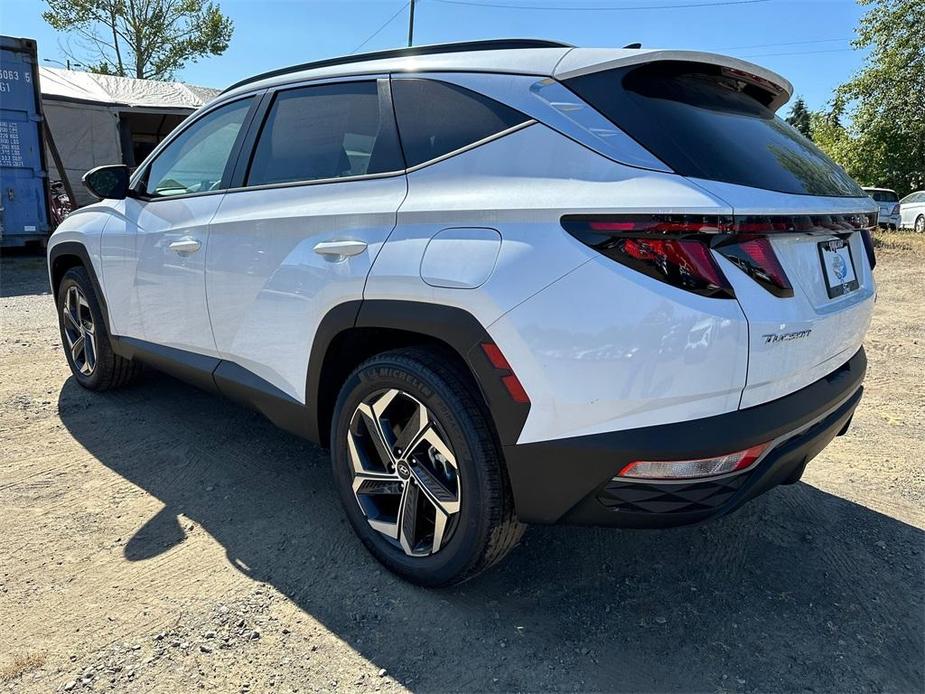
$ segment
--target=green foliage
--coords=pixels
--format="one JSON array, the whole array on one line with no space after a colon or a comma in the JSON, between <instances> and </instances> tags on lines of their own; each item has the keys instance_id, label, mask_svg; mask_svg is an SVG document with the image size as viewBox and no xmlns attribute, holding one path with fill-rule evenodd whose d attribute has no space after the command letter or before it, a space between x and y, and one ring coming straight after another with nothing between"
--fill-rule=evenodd
<instances>
[{"instance_id":1,"label":"green foliage","mask_svg":"<svg viewBox=\"0 0 925 694\"><path fill-rule=\"evenodd\" d=\"M817 144L859 181L866 185L893 188L900 196L925 187L925 0L858 0L859 4L871 6L859 24L854 45L859 48L870 48L871 52L862 70L851 80L837 89L829 113L812 115L811 133Z\"/></svg>"},{"instance_id":2,"label":"green foliage","mask_svg":"<svg viewBox=\"0 0 925 694\"><path fill-rule=\"evenodd\" d=\"M77 40L79 55L73 56L90 66L94 72L146 79L170 79L176 71L204 56L221 54L227 49L233 30L233 22L222 14L218 6L206 0L45 0L48 7L42 18L56 30L69 33Z\"/></svg>"},{"instance_id":3,"label":"green foliage","mask_svg":"<svg viewBox=\"0 0 925 694\"><path fill-rule=\"evenodd\" d=\"M811 115L802 97L798 97L794 103L791 109L790 115L786 118L786 122L795 128L805 137L812 139L811 124Z\"/></svg>"}]
</instances>

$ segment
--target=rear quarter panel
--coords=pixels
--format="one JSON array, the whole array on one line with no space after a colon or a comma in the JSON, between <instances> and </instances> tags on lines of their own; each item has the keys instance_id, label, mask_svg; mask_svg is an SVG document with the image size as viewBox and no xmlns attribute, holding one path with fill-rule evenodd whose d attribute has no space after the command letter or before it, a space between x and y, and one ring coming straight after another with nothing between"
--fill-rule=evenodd
<instances>
[{"instance_id":1,"label":"rear quarter panel","mask_svg":"<svg viewBox=\"0 0 925 694\"><path fill-rule=\"evenodd\" d=\"M742 313L734 301L704 299L656 281L606 259L568 235L561 226L562 215L583 213L684 212L727 215L732 211L718 199L679 176L618 164L538 123L408 174L408 196L399 211L397 226L374 263L363 294L366 299L395 299L451 305L468 311L486 327L526 387L532 404L520 443L712 415L736 409L745 379L747 331ZM503 238L493 273L477 290L432 286L420 279L420 264L428 241L443 228L492 228Z\"/></svg>"}]
</instances>

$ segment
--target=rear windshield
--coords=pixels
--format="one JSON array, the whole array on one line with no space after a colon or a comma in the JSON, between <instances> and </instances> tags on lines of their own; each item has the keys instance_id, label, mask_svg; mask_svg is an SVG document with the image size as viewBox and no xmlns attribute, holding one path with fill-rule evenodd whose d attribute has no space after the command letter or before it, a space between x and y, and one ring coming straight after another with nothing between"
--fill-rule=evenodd
<instances>
[{"instance_id":1,"label":"rear windshield","mask_svg":"<svg viewBox=\"0 0 925 694\"><path fill-rule=\"evenodd\" d=\"M869 196L876 202L898 202L898 196L895 192L889 191L868 191Z\"/></svg>"},{"instance_id":2,"label":"rear windshield","mask_svg":"<svg viewBox=\"0 0 925 694\"><path fill-rule=\"evenodd\" d=\"M865 194L850 177L808 140L768 109L763 91L725 74L719 67L668 61L598 72L567 80L564 84L681 175L731 183L794 194L861 197Z\"/></svg>"}]
</instances>

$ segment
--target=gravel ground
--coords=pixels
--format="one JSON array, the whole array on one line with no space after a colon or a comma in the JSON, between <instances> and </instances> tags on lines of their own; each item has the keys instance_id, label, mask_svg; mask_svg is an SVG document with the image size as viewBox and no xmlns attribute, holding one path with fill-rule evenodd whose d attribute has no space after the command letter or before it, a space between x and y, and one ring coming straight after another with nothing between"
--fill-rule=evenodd
<instances>
[{"instance_id":1,"label":"gravel ground","mask_svg":"<svg viewBox=\"0 0 925 694\"><path fill-rule=\"evenodd\" d=\"M925 432L925 285L921 275L925 246L897 236L880 249L880 296L867 347L870 364L866 395L849 434L837 440L811 465L800 484L771 491L728 518L698 527L650 532L579 528L531 528L507 561L484 576L453 590L429 591L409 586L382 570L355 539L338 505L325 452L276 430L258 415L154 373L132 389L101 395L84 392L69 376L59 340L42 257L3 258L0 284L0 691L393 691L407 689L425 691L925 691Z\"/></svg>"}]
</instances>

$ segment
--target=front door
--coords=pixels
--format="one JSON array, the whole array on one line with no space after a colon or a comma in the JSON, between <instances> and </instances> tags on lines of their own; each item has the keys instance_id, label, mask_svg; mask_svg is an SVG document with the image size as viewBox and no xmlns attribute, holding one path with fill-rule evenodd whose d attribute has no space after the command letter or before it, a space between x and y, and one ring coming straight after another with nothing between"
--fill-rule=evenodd
<instances>
[{"instance_id":1,"label":"front door","mask_svg":"<svg viewBox=\"0 0 925 694\"><path fill-rule=\"evenodd\" d=\"M133 195L120 203L121 208L105 227L102 243L103 270L116 334L142 339L151 343L212 356L216 353L205 297L205 262L210 222L221 202L223 185L230 158L241 132L253 99L248 97L214 109L186 126L146 167L133 187Z\"/></svg>"}]
</instances>

